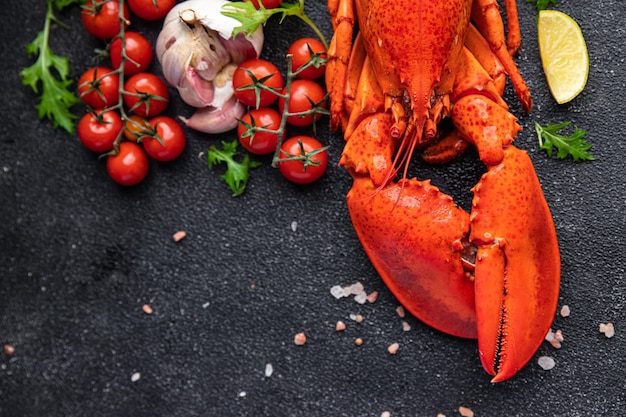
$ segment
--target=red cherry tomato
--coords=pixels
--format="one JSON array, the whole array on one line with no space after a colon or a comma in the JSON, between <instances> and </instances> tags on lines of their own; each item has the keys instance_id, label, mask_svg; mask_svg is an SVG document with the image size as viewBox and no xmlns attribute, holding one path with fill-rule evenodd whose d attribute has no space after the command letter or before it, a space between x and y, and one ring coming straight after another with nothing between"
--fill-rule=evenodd
<instances>
[{"instance_id":1,"label":"red cherry tomato","mask_svg":"<svg viewBox=\"0 0 626 417\"><path fill-rule=\"evenodd\" d=\"M327 58L326 49L322 43L318 40L313 38L300 38L293 42L288 49L287 54L292 56L292 71L295 72L310 61L312 60L312 64L300 72L297 76L302 79L317 79L324 75L326 67L326 63L319 62Z\"/></svg>"},{"instance_id":2,"label":"red cherry tomato","mask_svg":"<svg viewBox=\"0 0 626 417\"><path fill-rule=\"evenodd\" d=\"M139 183L148 175L149 161L145 152L140 146L133 142L125 141L120 144L119 152L115 155L108 155L106 165L108 174L115 182L121 185L131 186Z\"/></svg>"},{"instance_id":3,"label":"red cherry tomato","mask_svg":"<svg viewBox=\"0 0 626 417\"><path fill-rule=\"evenodd\" d=\"M176 0L128 0L128 4L132 12L144 20L158 20L164 18L176 3Z\"/></svg>"},{"instance_id":4,"label":"red cherry tomato","mask_svg":"<svg viewBox=\"0 0 626 417\"><path fill-rule=\"evenodd\" d=\"M99 66L91 68L84 72L78 80L78 94L85 104L95 109L100 108L104 108L115 105L118 101L119 93L119 75L111 68Z\"/></svg>"},{"instance_id":5,"label":"red cherry tomato","mask_svg":"<svg viewBox=\"0 0 626 417\"><path fill-rule=\"evenodd\" d=\"M325 93L322 87L314 81L310 80L304 80L298 79L291 82L288 110L289 113L297 113L309 111L315 107L322 108L326 108ZM313 113L304 116L298 115L287 116L287 123L296 126L307 126L313 124ZM280 112L283 113L285 108L285 99L281 97L278 102ZM315 113L315 121L321 117L321 113ZM286 95L286 88L281 93Z\"/></svg>"},{"instance_id":6,"label":"red cherry tomato","mask_svg":"<svg viewBox=\"0 0 626 417\"><path fill-rule=\"evenodd\" d=\"M260 8L259 2L261 2L266 9L272 9L276 8L280 6L282 2L282 0L245 0L251 2L257 10Z\"/></svg>"},{"instance_id":7,"label":"red cherry tomato","mask_svg":"<svg viewBox=\"0 0 626 417\"><path fill-rule=\"evenodd\" d=\"M116 111L110 110L103 113L101 108L93 113L89 112L82 117L77 126L77 134L82 144L88 149L94 152L102 153L107 152L112 150L115 141L118 137L123 127L123 123L121 117Z\"/></svg>"},{"instance_id":8,"label":"red cherry tomato","mask_svg":"<svg viewBox=\"0 0 626 417\"><path fill-rule=\"evenodd\" d=\"M124 86L124 102L131 112L146 117L153 117L163 112L169 103L169 92L166 84L161 78L151 73L143 72L134 75L127 80Z\"/></svg>"},{"instance_id":9,"label":"red cherry tomato","mask_svg":"<svg viewBox=\"0 0 626 417\"><path fill-rule=\"evenodd\" d=\"M82 23L88 33L97 38L106 40L111 39L118 35L120 30L119 7L119 2L116 0L88 0L82 9L81 16ZM128 22L130 15L127 5L124 3L124 17ZM124 27L129 27L126 22Z\"/></svg>"},{"instance_id":10,"label":"red cherry tomato","mask_svg":"<svg viewBox=\"0 0 626 417\"><path fill-rule=\"evenodd\" d=\"M137 32L127 31L125 34L125 42L126 54L129 59L125 60L124 75L133 75L144 71L151 65L153 54L153 50L151 45L147 38ZM122 43L121 38L117 37L110 45L109 52L112 66L116 69L120 67L122 59Z\"/></svg>"},{"instance_id":11,"label":"red cherry tomato","mask_svg":"<svg viewBox=\"0 0 626 417\"><path fill-rule=\"evenodd\" d=\"M282 175L289 181L300 184L307 184L316 181L323 175L327 168L328 162L328 155L326 150L320 142L314 138L300 135L287 139L281 146L278 167ZM296 157L305 155L301 160Z\"/></svg>"},{"instance_id":12,"label":"red cherry tomato","mask_svg":"<svg viewBox=\"0 0 626 417\"><path fill-rule=\"evenodd\" d=\"M261 128L277 131L280 127L281 121L281 116L276 110L266 107L258 109L253 109L244 115L239 122L237 130L238 137L241 144L246 150L254 154L265 155L275 151L278 143L278 134L264 131L255 131L250 129Z\"/></svg>"},{"instance_id":13,"label":"red cherry tomato","mask_svg":"<svg viewBox=\"0 0 626 417\"><path fill-rule=\"evenodd\" d=\"M233 75L233 86L235 94L239 101L246 105L256 108L265 107L275 102L277 97L273 92L257 89L255 92L254 81L251 75L259 82L270 88L279 92L283 87L283 78L280 72L276 66L270 62L262 59L254 59L243 62L236 70ZM257 101L257 91L259 96Z\"/></svg>"},{"instance_id":14,"label":"red cherry tomato","mask_svg":"<svg viewBox=\"0 0 626 417\"><path fill-rule=\"evenodd\" d=\"M147 135L152 128L147 119L141 116L133 114L128 117L124 122L124 135L126 139L135 142L139 139Z\"/></svg>"},{"instance_id":15,"label":"red cherry tomato","mask_svg":"<svg viewBox=\"0 0 626 417\"><path fill-rule=\"evenodd\" d=\"M157 161L166 162L173 160L180 156L185 148L186 142L184 132L180 124L174 119L168 116L159 116L150 120L150 124L163 144L159 143L159 140L155 137L145 137L142 141L145 150L148 155Z\"/></svg>"}]
</instances>

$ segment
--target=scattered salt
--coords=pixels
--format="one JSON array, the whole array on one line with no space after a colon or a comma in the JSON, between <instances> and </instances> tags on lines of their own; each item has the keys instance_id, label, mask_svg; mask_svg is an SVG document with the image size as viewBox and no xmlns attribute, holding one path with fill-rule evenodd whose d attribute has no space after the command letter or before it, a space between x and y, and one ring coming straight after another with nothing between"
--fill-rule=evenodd
<instances>
[{"instance_id":1,"label":"scattered salt","mask_svg":"<svg viewBox=\"0 0 626 417\"><path fill-rule=\"evenodd\" d=\"M554 333L551 327L545 337L545 340L549 342L551 342L554 338Z\"/></svg>"},{"instance_id":2,"label":"scattered salt","mask_svg":"<svg viewBox=\"0 0 626 417\"><path fill-rule=\"evenodd\" d=\"M151 306L147 304L144 304L142 308L144 312L144 313L148 314L152 314L153 312L153 310Z\"/></svg>"},{"instance_id":3,"label":"scattered salt","mask_svg":"<svg viewBox=\"0 0 626 417\"><path fill-rule=\"evenodd\" d=\"M376 291L371 292L373 293L368 294L366 298L369 303L373 303L377 300L378 296L378 292Z\"/></svg>"},{"instance_id":4,"label":"scattered salt","mask_svg":"<svg viewBox=\"0 0 626 417\"><path fill-rule=\"evenodd\" d=\"M609 338L613 337L615 333L614 326L613 324L609 322L610 323L601 323L599 326L599 331L604 334L607 338Z\"/></svg>"},{"instance_id":5,"label":"scattered salt","mask_svg":"<svg viewBox=\"0 0 626 417\"><path fill-rule=\"evenodd\" d=\"M344 322L342 321L338 321L336 324L336 328L335 326L336 331L342 331L346 329L346 326Z\"/></svg>"},{"instance_id":6,"label":"scattered salt","mask_svg":"<svg viewBox=\"0 0 626 417\"><path fill-rule=\"evenodd\" d=\"M294 338L294 342L295 344L300 346L305 344L306 342L306 336L303 332L296 334Z\"/></svg>"},{"instance_id":7,"label":"scattered salt","mask_svg":"<svg viewBox=\"0 0 626 417\"><path fill-rule=\"evenodd\" d=\"M458 410L461 416L466 417L472 417L474 416L474 412L469 408L468 407L460 406Z\"/></svg>"},{"instance_id":8,"label":"scattered salt","mask_svg":"<svg viewBox=\"0 0 626 417\"><path fill-rule=\"evenodd\" d=\"M363 343L363 339L361 338L356 338L355 341L355 345L357 346L361 346Z\"/></svg>"},{"instance_id":9,"label":"scattered salt","mask_svg":"<svg viewBox=\"0 0 626 417\"><path fill-rule=\"evenodd\" d=\"M403 306L398 306L396 309L396 313L397 313L399 317L404 318L405 316L405 311Z\"/></svg>"},{"instance_id":10,"label":"scattered salt","mask_svg":"<svg viewBox=\"0 0 626 417\"><path fill-rule=\"evenodd\" d=\"M185 231L177 231L173 236L173 240L176 242L178 242L185 238L187 234Z\"/></svg>"},{"instance_id":11,"label":"scattered salt","mask_svg":"<svg viewBox=\"0 0 626 417\"><path fill-rule=\"evenodd\" d=\"M14 346L9 344L5 344L4 347L4 353L9 356L12 356L15 352L15 348Z\"/></svg>"},{"instance_id":12,"label":"scattered salt","mask_svg":"<svg viewBox=\"0 0 626 417\"><path fill-rule=\"evenodd\" d=\"M406 321L402 321L403 332L404 331L410 331L411 329L411 328L410 324Z\"/></svg>"},{"instance_id":13,"label":"scattered salt","mask_svg":"<svg viewBox=\"0 0 626 417\"><path fill-rule=\"evenodd\" d=\"M331 294L337 299L344 297L344 288L338 285L334 285L330 290Z\"/></svg>"},{"instance_id":14,"label":"scattered salt","mask_svg":"<svg viewBox=\"0 0 626 417\"><path fill-rule=\"evenodd\" d=\"M568 317L570 314L570 309L568 305L563 305L560 311L560 315L563 317Z\"/></svg>"},{"instance_id":15,"label":"scattered salt","mask_svg":"<svg viewBox=\"0 0 626 417\"><path fill-rule=\"evenodd\" d=\"M362 304L364 304L367 300L367 295L365 291L363 291L355 295L354 299L357 303Z\"/></svg>"},{"instance_id":16,"label":"scattered salt","mask_svg":"<svg viewBox=\"0 0 626 417\"><path fill-rule=\"evenodd\" d=\"M242 391L238 394L240 398L242 398L246 397L247 393L244 391Z\"/></svg>"},{"instance_id":17,"label":"scattered salt","mask_svg":"<svg viewBox=\"0 0 626 417\"><path fill-rule=\"evenodd\" d=\"M131 377L131 381L133 382L136 382L141 378L141 374L138 372L134 373Z\"/></svg>"},{"instance_id":18,"label":"scattered salt","mask_svg":"<svg viewBox=\"0 0 626 417\"><path fill-rule=\"evenodd\" d=\"M398 352L399 348L399 344L397 343L392 343L388 348L388 352L393 355L394 355Z\"/></svg>"},{"instance_id":19,"label":"scattered salt","mask_svg":"<svg viewBox=\"0 0 626 417\"><path fill-rule=\"evenodd\" d=\"M294 232L298 231L297 230L298 225L297 221L292 221L291 224L291 230Z\"/></svg>"},{"instance_id":20,"label":"scattered salt","mask_svg":"<svg viewBox=\"0 0 626 417\"><path fill-rule=\"evenodd\" d=\"M538 363L540 367L544 370L550 370L554 368L555 366L555 361L552 357L546 356L542 356L538 358Z\"/></svg>"},{"instance_id":21,"label":"scattered salt","mask_svg":"<svg viewBox=\"0 0 626 417\"><path fill-rule=\"evenodd\" d=\"M385 411L381 413L381 417L391 417L391 413L389 411Z\"/></svg>"},{"instance_id":22,"label":"scattered salt","mask_svg":"<svg viewBox=\"0 0 626 417\"><path fill-rule=\"evenodd\" d=\"M271 363L267 363L265 369L265 376L269 378L270 377L272 376L274 369L273 371L273 367Z\"/></svg>"}]
</instances>

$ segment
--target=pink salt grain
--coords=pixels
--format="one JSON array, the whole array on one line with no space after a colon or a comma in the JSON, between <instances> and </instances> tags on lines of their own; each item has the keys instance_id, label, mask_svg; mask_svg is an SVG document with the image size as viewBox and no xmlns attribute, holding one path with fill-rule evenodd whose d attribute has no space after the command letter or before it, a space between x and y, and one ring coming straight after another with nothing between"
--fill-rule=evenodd
<instances>
[{"instance_id":1,"label":"pink salt grain","mask_svg":"<svg viewBox=\"0 0 626 417\"><path fill-rule=\"evenodd\" d=\"M461 416L466 417L474 417L474 413L470 408L462 406L460 406L458 410Z\"/></svg>"},{"instance_id":2,"label":"pink salt grain","mask_svg":"<svg viewBox=\"0 0 626 417\"><path fill-rule=\"evenodd\" d=\"M393 355L394 355L398 352L399 348L399 344L397 343L392 343L388 348L388 352Z\"/></svg>"},{"instance_id":3,"label":"pink salt grain","mask_svg":"<svg viewBox=\"0 0 626 417\"><path fill-rule=\"evenodd\" d=\"M376 291L374 291L368 295L367 296L366 298L369 303L373 303L377 300L378 296L378 292Z\"/></svg>"},{"instance_id":4,"label":"pink salt grain","mask_svg":"<svg viewBox=\"0 0 626 417\"><path fill-rule=\"evenodd\" d=\"M342 321L337 321L335 329L337 331L342 331L346 329L346 326L344 322Z\"/></svg>"},{"instance_id":5,"label":"pink salt grain","mask_svg":"<svg viewBox=\"0 0 626 417\"><path fill-rule=\"evenodd\" d=\"M568 317L570 314L570 309L568 305L563 305L560 311L560 315L563 317Z\"/></svg>"},{"instance_id":6,"label":"pink salt grain","mask_svg":"<svg viewBox=\"0 0 626 417\"><path fill-rule=\"evenodd\" d=\"M176 242L178 242L185 238L187 234L186 233L185 231L177 231L173 236L173 240Z\"/></svg>"},{"instance_id":7,"label":"pink salt grain","mask_svg":"<svg viewBox=\"0 0 626 417\"><path fill-rule=\"evenodd\" d=\"M300 346L305 344L306 342L306 336L303 332L296 334L294 338L294 342L295 344Z\"/></svg>"},{"instance_id":8,"label":"pink salt grain","mask_svg":"<svg viewBox=\"0 0 626 417\"><path fill-rule=\"evenodd\" d=\"M153 311L152 307L147 304L144 304L142 308L143 312L147 314L152 314L153 312Z\"/></svg>"}]
</instances>

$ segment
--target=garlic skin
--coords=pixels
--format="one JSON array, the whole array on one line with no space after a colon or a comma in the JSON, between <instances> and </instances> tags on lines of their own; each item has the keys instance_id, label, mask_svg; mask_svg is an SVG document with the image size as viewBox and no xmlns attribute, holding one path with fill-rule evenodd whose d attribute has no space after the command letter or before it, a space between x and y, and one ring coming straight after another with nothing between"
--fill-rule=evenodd
<instances>
[{"instance_id":1,"label":"garlic skin","mask_svg":"<svg viewBox=\"0 0 626 417\"><path fill-rule=\"evenodd\" d=\"M236 101L232 84L232 77L237 65L249 59L258 58L261 53L264 37L261 25L250 37L241 32L233 39L231 35L234 28L241 25L237 20L221 14L222 7L231 2L226 0L188 0L176 5L168 14L164 20L163 27L157 39L155 50L166 80L177 89L183 101L189 105L200 109L187 122L190 128L208 133L221 133L232 129L237 126L237 119L243 116L245 107Z\"/></svg>"}]
</instances>

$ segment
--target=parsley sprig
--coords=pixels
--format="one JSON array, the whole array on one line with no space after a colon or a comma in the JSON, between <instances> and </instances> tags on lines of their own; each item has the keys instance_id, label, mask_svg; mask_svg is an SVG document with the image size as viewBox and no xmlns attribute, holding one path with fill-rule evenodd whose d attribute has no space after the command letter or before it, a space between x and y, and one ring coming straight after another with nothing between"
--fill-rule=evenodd
<instances>
[{"instance_id":1,"label":"parsley sprig","mask_svg":"<svg viewBox=\"0 0 626 417\"><path fill-rule=\"evenodd\" d=\"M72 82L68 77L69 73L69 62L67 58L57 55L49 48L52 23L55 23L64 28L68 27L54 15L54 7L59 11L72 4L81 4L85 0L47 0L47 9L44 27L37 35L35 39L26 46L29 57L37 57L36 61L30 66L20 72L23 84L31 87L35 93L39 95L39 100L36 106L39 119L46 118L53 121L55 127L61 127L72 135L74 128L74 120L78 117L71 112L71 107L80 103L80 99L69 88Z\"/></svg>"},{"instance_id":2,"label":"parsley sprig","mask_svg":"<svg viewBox=\"0 0 626 417\"><path fill-rule=\"evenodd\" d=\"M542 126L535 121L535 129L537 133L540 149L545 150L551 158L555 147L557 150L556 159L563 159L570 155L574 161L595 160L587 151L593 146L586 141L586 131L575 127L574 132L569 136L565 136L559 133L563 129L569 126L571 123L567 122L556 124L549 124L546 126Z\"/></svg>"},{"instance_id":3,"label":"parsley sprig","mask_svg":"<svg viewBox=\"0 0 626 417\"><path fill-rule=\"evenodd\" d=\"M272 9L266 9L261 3L258 11L251 2L237 2L229 3L223 7L222 14L235 19L242 24L234 29L232 35L234 37L241 32L251 34L261 25L265 25L269 18L276 14L281 14L280 23L282 23L287 16L296 16L305 22L316 34L328 50L328 44L324 36L320 30L310 18L306 14L304 8L305 7L304 0L298 0L297 4L284 2L279 7Z\"/></svg>"},{"instance_id":4,"label":"parsley sprig","mask_svg":"<svg viewBox=\"0 0 626 417\"><path fill-rule=\"evenodd\" d=\"M221 176L233 192L233 197L241 195L245 190L249 176L250 169L260 166L261 162L251 161L249 155L246 153L241 162L237 162L235 159L237 152L238 140L230 142L221 141L223 149L218 149L214 144L209 148L208 155L208 166L210 170L215 165L221 163L226 163L228 169Z\"/></svg>"}]
</instances>

